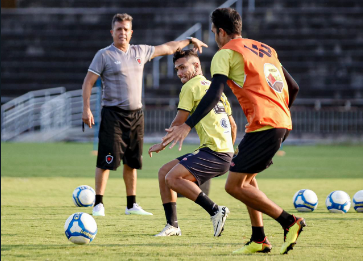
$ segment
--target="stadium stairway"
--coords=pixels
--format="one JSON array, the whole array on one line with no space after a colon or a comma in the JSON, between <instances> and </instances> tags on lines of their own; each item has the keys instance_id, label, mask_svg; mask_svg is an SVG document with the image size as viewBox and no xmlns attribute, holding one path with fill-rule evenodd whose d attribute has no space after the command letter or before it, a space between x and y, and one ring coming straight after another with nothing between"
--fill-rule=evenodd
<instances>
[{"instance_id":1,"label":"stadium stairway","mask_svg":"<svg viewBox=\"0 0 363 261\"><path fill-rule=\"evenodd\" d=\"M74 1L36 0L32 1L18 0L16 9L2 9L1 22L1 30L2 44L1 48L2 96L14 97L36 89L64 86L68 90L80 89L88 67L96 51L110 44L112 40L109 32L112 16L118 12L127 12L134 17L133 25L134 33L131 43L157 45L174 39L198 21L203 24L203 40L207 42L209 33L209 15L212 10L224 2L215 0L177 1L152 1L142 0L128 1L122 0L90 1L82 0ZM256 1L254 11L247 9L248 1L243 1L243 37L259 40L275 48L282 63L293 76L300 85L300 98L314 97L347 98L363 98L363 23L362 18L363 4L361 0L302 1L284 0L268 1ZM160 88L154 88L152 78L152 63L145 65L145 96L149 99L155 98L176 97L181 86L176 76L169 79L166 75L166 58L162 58L160 66ZM204 51L201 57L204 74L210 79L210 61L217 48L215 44L209 43L210 47ZM228 97L232 93L226 89Z\"/></svg>"}]
</instances>

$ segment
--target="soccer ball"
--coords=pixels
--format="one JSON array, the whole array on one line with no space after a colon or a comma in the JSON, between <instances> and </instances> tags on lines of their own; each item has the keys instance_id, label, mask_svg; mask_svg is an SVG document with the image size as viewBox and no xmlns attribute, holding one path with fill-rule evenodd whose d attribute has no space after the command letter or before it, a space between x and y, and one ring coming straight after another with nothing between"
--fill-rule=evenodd
<instances>
[{"instance_id":1,"label":"soccer ball","mask_svg":"<svg viewBox=\"0 0 363 261\"><path fill-rule=\"evenodd\" d=\"M315 210L318 204L318 200L317 196L312 190L306 189L302 189L298 191L297 191L294 196L293 198L293 202L295 209L301 212L311 212Z\"/></svg>"},{"instance_id":2,"label":"soccer ball","mask_svg":"<svg viewBox=\"0 0 363 261\"><path fill-rule=\"evenodd\" d=\"M353 197L353 208L358 212L359 212L363 213L363 190L361 190L357 192Z\"/></svg>"},{"instance_id":3,"label":"soccer ball","mask_svg":"<svg viewBox=\"0 0 363 261\"><path fill-rule=\"evenodd\" d=\"M75 213L68 217L66 221L64 226L65 234L69 241L73 243L82 245L90 243L95 237L97 233L97 225L93 217L86 213L78 212L80 213Z\"/></svg>"},{"instance_id":4,"label":"soccer ball","mask_svg":"<svg viewBox=\"0 0 363 261\"><path fill-rule=\"evenodd\" d=\"M92 187L91 187L87 185L83 185L76 188L73 193L73 201L76 206L81 207L90 207L94 205L95 199L95 192Z\"/></svg>"},{"instance_id":5,"label":"soccer ball","mask_svg":"<svg viewBox=\"0 0 363 261\"><path fill-rule=\"evenodd\" d=\"M346 192L337 190L339 191L334 191L330 193L326 199L326 206L329 211L335 213L344 213L348 212L349 209L351 204L349 195Z\"/></svg>"}]
</instances>

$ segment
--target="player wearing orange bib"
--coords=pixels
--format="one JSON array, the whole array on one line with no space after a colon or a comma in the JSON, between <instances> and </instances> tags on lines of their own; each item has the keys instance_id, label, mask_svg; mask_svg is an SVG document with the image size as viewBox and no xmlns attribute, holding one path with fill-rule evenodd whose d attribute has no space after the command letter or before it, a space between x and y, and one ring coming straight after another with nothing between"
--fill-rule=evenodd
<instances>
[{"instance_id":1,"label":"player wearing orange bib","mask_svg":"<svg viewBox=\"0 0 363 261\"><path fill-rule=\"evenodd\" d=\"M272 158L278 150L292 128L291 117L289 109L296 97L299 88L297 84L285 69L281 66L275 50L266 44L252 40L241 38L242 22L240 15L234 10L230 8L219 8L212 13L212 31L215 35L215 39L220 49L213 58L211 65L212 82L208 91L200 102L192 116L182 125L171 128L163 141L165 145L173 141L172 148L178 141L180 149L183 141L189 132L213 107L219 99L226 83L228 84L237 98L247 118L246 133L238 147L238 152L231 162L230 171L226 183L225 188L228 193L245 204L248 210L252 227L252 235L250 241L234 252L246 254L258 252L269 252L272 248L264 232L262 213L268 215L280 223L284 231L284 242L279 253L285 254L293 248L300 233L305 225L305 220L288 213L268 198L258 187L256 175L267 168L272 164Z\"/></svg>"}]
</instances>

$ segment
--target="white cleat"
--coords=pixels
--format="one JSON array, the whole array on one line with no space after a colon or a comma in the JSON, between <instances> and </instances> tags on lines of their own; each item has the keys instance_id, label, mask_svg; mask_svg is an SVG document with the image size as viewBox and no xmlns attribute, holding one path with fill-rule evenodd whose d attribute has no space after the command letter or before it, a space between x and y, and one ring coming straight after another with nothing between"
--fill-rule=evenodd
<instances>
[{"instance_id":1,"label":"white cleat","mask_svg":"<svg viewBox=\"0 0 363 261\"><path fill-rule=\"evenodd\" d=\"M218 206L219 210L215 215L210 217L212 221L214 230L214 236L216 237L220 236L224 228L225 222L227 217L230 212L228 208L224 206Z\"/></svg>"},{"instance_id":2,"label":"white cleat","mask_svg":"<svg viewBox=\"0 0 363 261\"><path fill-rule=\"evenodd\" d=\"M153 215L152 213L144 211L141 206L140 206L136 203L134 203L132 208L128 209L126 206L125 214L128 215L132 214L139 215Z\"/></svg>"},{"instance_id":3,"label":"white cleat","mask_svg":"<svg viewBox=\"0 0 363 261\"><path fill-rule=\"evenodd\" d=\"M103 204L101 203L100 203L95 206L94 207L92 213L93 216L105 216L105 209Z\"/></svg>"},{"instance_id":4,"label":"white cleat","mask_svg":"<svg viewBox=\"0 0 363 261\"><path fill-rule=\"evenodd\" d=\"M159 233L153 236L156 236L154 237L165 236L182 236L181 231L179 227L177 228L169 224L166 224L166 225L163 230Z\"/></svg>"}]
</instances>

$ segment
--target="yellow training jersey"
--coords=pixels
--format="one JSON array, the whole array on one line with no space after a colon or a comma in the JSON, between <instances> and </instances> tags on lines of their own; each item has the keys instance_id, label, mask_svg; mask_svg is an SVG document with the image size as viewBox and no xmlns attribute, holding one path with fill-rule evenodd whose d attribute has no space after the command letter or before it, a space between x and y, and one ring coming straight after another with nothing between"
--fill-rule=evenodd
<instances>
[{"instance_id":1,"label":"yellow training jersey","mask_svg":"<svg viewBox=\"0 0 363 261\"><path fill-rule=\"evenodd\" d=\"M232 141L231 127L228 116L232 114L230 105L224 93L223 92L221 99L218 103L195 127L197 133L200 139L200 148L207 147L216 152L234 152ZM193 78L183 85L180 94L178 108L189 112L192 114L207 91L211 83L203 75L198 75Z\"/></svg>"}]
</instances>

